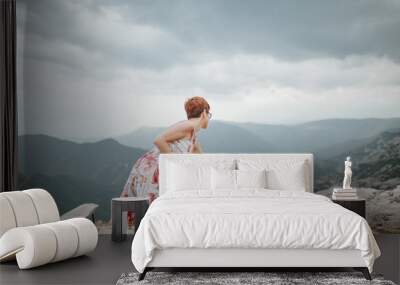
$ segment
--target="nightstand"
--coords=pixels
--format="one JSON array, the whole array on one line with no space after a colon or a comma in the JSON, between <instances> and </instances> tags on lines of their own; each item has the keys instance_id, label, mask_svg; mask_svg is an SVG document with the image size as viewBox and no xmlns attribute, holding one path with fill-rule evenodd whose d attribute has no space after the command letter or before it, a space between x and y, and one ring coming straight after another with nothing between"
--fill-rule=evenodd
<instances>
[{"instance_id":1,"label":"nightstand","mask_svg":"<svg viewBox=\"0 0 400 285\"><path fill-rule=\"evenodd\" d=\"M138 228L141 220L144 216L149 206L149 199L142 197L121 197L117 198L113 198L111 202L112 220L112 241L122 241L126 239L126 234L122 232L122 215L124 211L133 211L135 214L135 233Z\"/></svg>"},{"instance_id":2,"label":"nightstand","mask_svg":"<svg viewBox=\"0 0 400 285\"><path fill-rule=\"evenodd\" d=\"M361 216L361 217L366 218L366 201L365 199L345 200L338 200L332 199L333 202L338 204L345 208L354 212Z\"/></svg>"}]
</instances>

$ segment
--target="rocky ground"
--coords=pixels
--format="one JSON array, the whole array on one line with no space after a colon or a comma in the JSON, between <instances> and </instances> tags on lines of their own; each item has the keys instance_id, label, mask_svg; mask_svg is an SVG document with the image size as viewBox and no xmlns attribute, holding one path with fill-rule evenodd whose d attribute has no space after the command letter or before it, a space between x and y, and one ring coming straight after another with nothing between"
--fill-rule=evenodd
<instances>
[{"instance_id":1,"label":"rocky ground","mask_svg":"<svg viewBox=\"0 0 400 285\"><path fill-rule=\"evenodd\" d=\"M379 190L371 188L358 188L358 196L366 199L366 204L367 220L374 232L400 233L400 186L391 190ZM316 193L319 194L330 197L333 189L322 190Z\"/></svg>"},{"instance_id":2,"label":"rocky ground","mask_svg":"<svg viewBox=\"0 0 400 285\"><path fill-rule=\"evenodd\" d=\"M96 226L100 235L110 235L112 232L112 225L111 220L107 221L97 220L96 222ZM134 226L126 231L128 235L133 235L135 231L134 230Z\"/></svg>"},{"instance_id":3,"label":"rocky ground","mask_svg":"<svg viewBox=\"0 0 400 285\"><path fill-rule=\"evenodd\" d=\"M96 222L96 226L98 230L99 234L111 234L112 226L110 221L105 222L101 220L97 220Z\"/></svg>"}]
</instances>

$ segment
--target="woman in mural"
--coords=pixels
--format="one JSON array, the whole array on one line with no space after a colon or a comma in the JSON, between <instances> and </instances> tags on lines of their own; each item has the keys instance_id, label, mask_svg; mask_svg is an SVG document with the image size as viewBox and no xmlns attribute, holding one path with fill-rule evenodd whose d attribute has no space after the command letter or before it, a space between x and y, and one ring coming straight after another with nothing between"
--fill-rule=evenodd
<instances>
[{"instance_id":1,"label":"woman in mural","mask_svg":"<svg viewBox=\"0 0 400 285\"><path fill-rule=\"evenodd\" d=\"M151 203L158 195L158 179L159 175L158 166L158 158L160 153L202 153L202 149L197 139L197 133L201 128L206 129L211 115L209 103L204 98L196 96L186 100L184 106L187 116L187 120L179 121L168 128L154 140L154 146L144 154L135 162L120 197L136 196L139 197L149 197ZM133 213L128 211L128 226L132 228L133 222Z\"/></svg>"}]
</instances>

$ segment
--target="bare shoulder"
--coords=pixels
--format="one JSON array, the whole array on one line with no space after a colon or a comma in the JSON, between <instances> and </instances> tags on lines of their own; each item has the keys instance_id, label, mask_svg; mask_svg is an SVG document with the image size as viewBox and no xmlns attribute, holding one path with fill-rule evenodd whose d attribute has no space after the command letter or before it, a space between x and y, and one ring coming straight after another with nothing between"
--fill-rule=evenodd
<instances>
[{"instance_id":1,"label":"bare shoulder","mask_svg":"<svg viewBox=\"0 0 400 285\"><path fill-rule=\"evenodd\" d=\"M169 126L168 128L163 131L162 135L167 136L173 134L179 134L179 136L190 138L192 132L194 128L194 127L191 122L187 120L182 120L184 121L180 121L174 124Z\"/></svg>"},{"instance_id":2,"label":"bare shoulder","mask_svg":"<svg viewBox=\"0 0 400 285\"><path fill-rule=\"evenodd\" d=\"M175 128L179 130L184 131L191 132L194 128L193 123L188 120L182 120L184 121L180 121L170 126L169 128Z\"/></svg>"}]
</instances>

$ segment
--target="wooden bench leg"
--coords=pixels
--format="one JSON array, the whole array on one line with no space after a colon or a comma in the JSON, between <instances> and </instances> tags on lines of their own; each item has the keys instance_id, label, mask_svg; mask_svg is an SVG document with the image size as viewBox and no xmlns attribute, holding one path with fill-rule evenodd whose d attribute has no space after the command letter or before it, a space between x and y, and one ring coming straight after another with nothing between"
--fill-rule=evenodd
<instances>
[{"instance_id":1,"label":"wooden bench leg","mask_svg":"<svg viewBox=\"0 0 400 285\"><path fill-rule=\"evenodd\" d=\"M372 280L371 276L367 267L357 267L353 269L356 269L354 270L360 271L362 272L366 280Z\"/></svg>"}]
</instances>

